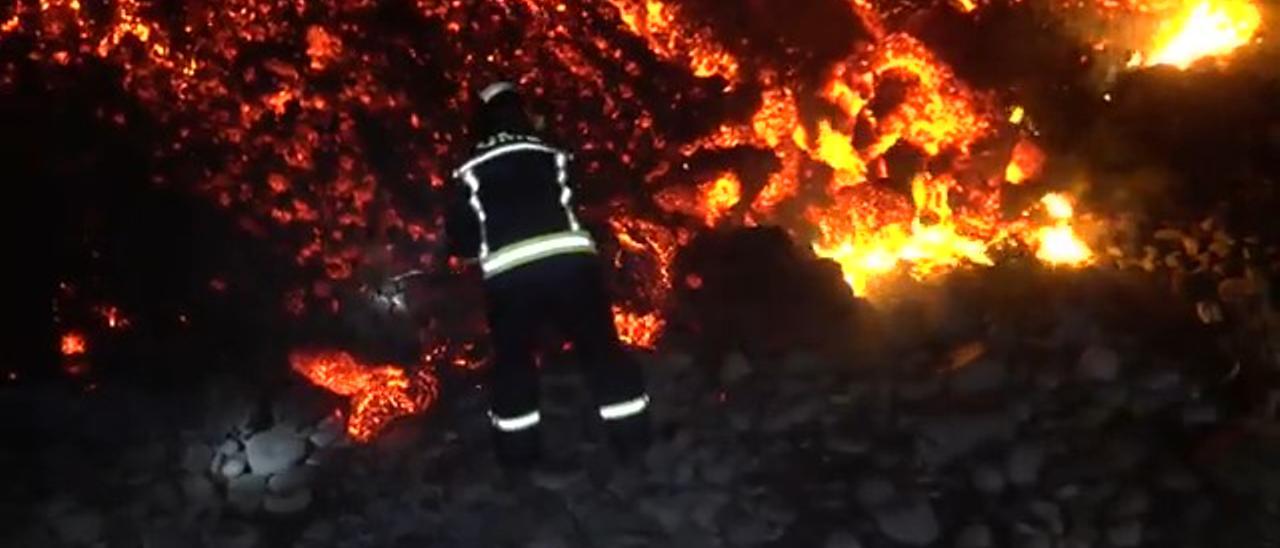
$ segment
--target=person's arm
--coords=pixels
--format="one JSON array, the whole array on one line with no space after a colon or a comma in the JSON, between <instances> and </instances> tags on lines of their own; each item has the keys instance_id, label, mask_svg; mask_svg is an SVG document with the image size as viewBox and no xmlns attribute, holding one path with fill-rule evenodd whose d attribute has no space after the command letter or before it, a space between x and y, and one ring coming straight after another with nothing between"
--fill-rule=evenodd
<instances>
[{"instance_id":1,"label":"person's arm","mask_svg":"<svg viewBox=\"0 0 1280 548\"><path fill-rule=\"evenodd\" d=\"M448 187L445 227L446 249L448 257L469 260L477 259L480 251L481 230L479 218L470 205L470 190L460 182L454 181Z\"/></svg>"}]
</instances>

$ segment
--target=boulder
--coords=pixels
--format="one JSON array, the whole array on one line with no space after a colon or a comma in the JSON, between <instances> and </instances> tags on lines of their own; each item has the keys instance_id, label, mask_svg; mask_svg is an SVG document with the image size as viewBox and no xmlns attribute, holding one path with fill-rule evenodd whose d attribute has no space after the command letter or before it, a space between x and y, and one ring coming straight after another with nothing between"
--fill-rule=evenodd
<instances>
[{"instance_id":1,"label":"boulder","mask_svg":"<svg viewBox=\"0 0 1280 548\"><path fill-rule=\"evenodd\" d=\"M194 506L200 507L213 506L217 501L217 493L214 485L206 476L199 474L187 474L180 482L182 492L187 501Z\"/></svg>"},{"instance_id":2,"label":"boulder","mask_svg":"<svg viewBox=\"0 0 1280 548\"><path fill-rule=\"evenodd\" d=\"M269 491L274 494L281 495L293 493L308 487L312 478L312 471L314 467L310 467L305 465L299 465L279 473L272 475L268 480L267 487Z\"/></svg>"},{"instance_id":3,"label":"boulder","mask_svg":"<svg viewBox=\"0 0 1280 548\"><path fill-rule=\"evenodd\" d=\"M199 473L208 469L214 457L214 452L208 445L196 442L186 445L182 459L182 469L187 472L192 473Z\"/></svg>"},{"instance_id":4,"label":"boulder","mask_svg":"<svg viewBox=\"0 0 1280 548\"><path fill-rule=\"evenodd\" d=\"M957 535L955 543L955 548L994 548L994 536L992 530L988 525L980 523L975 523L967 526Z\"/></svg>"},{"instance_id":5,"label":"boulder","mask_svg":"<svg viewBox=\"0 0 1280 548\"><path fill-rule=\"evenodd\" d=\"M719 376L722 385L729 385L734 384L750 375L753 370L749 361L743 354L735 352L726 358L720 370Z\"/></svg>"},{"instance_id":6,"label":"boulder","mask_svg":"<svg viewBox=\"0 0 1280 548\"><path fill-rule=\"evenodd\" d=\"M922 420L916 425L920 437L919 458L928 466L936 468L990 443L1009 440L1013 438L1016 423L1007 413L990 413L986 414L940 416Z\"/></svg>"},{"instance_id":7,"label":"boulder","mask_svg":"<svg viewBox=\"0 0 1280 548\"><path fill-rule=\"evenodd\" d=\"M854 488L854 497L863 508L870 511L890 502L897 495L897 489L891 481L881 476L873 476L861 479Z\"/></svg>"},{"instance_id":8,"label":"boulder","mask_svg":"<svg viewBox=\"0 0 1280 548\"><path fill-rule=\"evenodd\" d=\"M1006 479L1003 471L995 466L985 465L979 465L972 471L971 478L974 488L980 492L989 496L993 496L1001 494L1006 489Z\"/></svg>"},{"instance_id":9,"label":"boulder","mask_svg":"<svg viewBox=\"0 0 1280 548\"><path fill-rule=\"evenodd\" d=\"M241 475L229 482L227 490L228 501L232 507L241 512L248 513L256 511L260 506L266 490L267 477L255 474Z\"/></svg>"},{"instance_id":10,"label":"boulder","mask_svg":"<svg viewBox=\"0 0 1280 548\"><path fill-rule=\"evenodd\" d=\"M1121 360L1119 354L1109 347L1098 345L1090 345L1082 354L1077 365L1077 375L1082 381L1113 382L1119 378L1121 371Z\"/></svg>"},{"instance_id":11,"label":"boulder","mask_svg":"<svg viewBox=\"0 0 1280 548\"><path fill-rule=\"evenodd\" d=\"M964 396L969 396L991 392L1003 388L1008 378L1008 368L1004 362L991 357L985 357L975 361L952 374L951 387L953 393Z\"/></svg>"},{"instance_id":12,"label":"boulder","mask_svg":"<svg viewBox=\"0 0 1280 548\"><path fill-rule=\"evenodd\" d=\"M1037 484L1046 458L1046 450L1038 444L1022 443L1013 447L1006 462L1006 472L1011 484L1023 488L1031 487Z\"/></svg>"},{"instance_id":13,"label":"boulder","mask_svg":"<svg viewBox=\"0 0 1280 548\"><path fill-rule=\"evenodd\" d=\"M294 514L300 512L308 507L312 499L312 491L308 488L304 488L291 493L287 495L280 495L269 493L263 498L263 507L268 513L280 515L281 514Z\"/></svg>"},{"instance_id":14,"label":"boulder","mask_svg":"<svg viewBox=\"0 0 1280 548\"><path fill-rule=\"evenodd\" d=\"M251 471L257 475L265 476L281 472L302 460L306 455L306 441L288 427L277 427L251 436L246 445L247 460Z\"/></svg>"},{"instance_id":15,"label":"boulder","mask_svg":"<svg viewBox=\"0 0 1280 548\"><path fill-rule=\"evenodd\" d=\"M911 499L898 501L881 506L874 511L873 515L881 533L896 543L912 546L927 546L937 541L940 535L940 528L933 509L926 499Z\"/></svg>"},{"instance_id":16,"label":"boulder","mask_svg":"<svg viewBox=\"0 0 1280 548\"><path fill-rule=\"evenodd\" d=\"M1117 548L1132 548L1141 545L1143 536L1143 523L1137 520L1128 520L1114 525L1108 528L1106 532L1106 538L1109 544Z\"/></svg>"},{"instance_id":17,"label":"boulder","mask_svg":"<svg viewBox=\"0 0 1280 548\"><path fill-rule=\"evenodd\" d=\"M102 516L94 511L86 509L79 509L56 517L52 522L53 528L59 539L68 544L79 545L92 545L98 542L103 532L104 520Z\"/></svg>"},{"instance_id":18,"label":"boulder","mask_svg":"<svg viewBox=\"0 0 1280 548\"><path fill-rule=\"evenodd\" d=\"M848 531L836 531L829 535L824 543L823 548L862 548L862 545L858 538Z\"/></svg>"},{"instance_id":19,"label":"boulder","mask_svg":"<svg viewBox=\"0 0 1280 548\"><path fill-rule=\"evenodd\" d=\"M218 472L222 477L229 480L234 479L244 474L247 469L247 463L243 457L230 458L223 462Z\"/></svg>"}]
</instances>

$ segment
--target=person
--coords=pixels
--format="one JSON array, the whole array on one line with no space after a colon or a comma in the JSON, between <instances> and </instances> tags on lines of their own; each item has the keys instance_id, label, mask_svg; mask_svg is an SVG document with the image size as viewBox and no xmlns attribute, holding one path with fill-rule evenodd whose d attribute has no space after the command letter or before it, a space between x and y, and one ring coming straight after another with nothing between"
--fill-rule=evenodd
<instances>
[{"instance_id":1,"label":"person","mask_svg":"<svg viewBox=\"0 0 1280 548\"><path fill-rule=\"evenodd\" d=\"M487 380L492 428L498 460L507 467L524 468L534 464L542 454L539 377L534 357L539 336L547 325L555 328L568 339L585 373L611 445L625 458L639 453L649 442L648 398L639 364L627 355L614 325L595 240L578 219L573 200L570 153L546 143L537 133L515 84L499 82L482 89L472 131L477 141L471 157L453 172L455 195L445 224L451 256L477 261L483 274L488 322L495 356Z\"/></svg>"}]
</instances>

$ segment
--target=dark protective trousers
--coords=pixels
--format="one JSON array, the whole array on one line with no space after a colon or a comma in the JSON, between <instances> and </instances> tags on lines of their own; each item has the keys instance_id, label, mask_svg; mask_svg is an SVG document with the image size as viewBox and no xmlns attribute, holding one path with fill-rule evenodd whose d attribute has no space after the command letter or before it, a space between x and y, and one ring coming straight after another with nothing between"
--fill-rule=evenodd
<instances>
[{"instance_id":1,"label":"dark protective trousers","mask_svg":"<svg viewBox=\"0 0 1280 548\"><path fill-rule=\"evenodd\" d=\"M596 256L583 254L555 256L526 265L486 281L489 323L496 358L489 374L490 412L499 458L506 463L518 465L536 458L540 448L539 378L534 356L539 338L547 327L553 327L569 340L592 390L599 416L615 448L626 452L641 448L648 442L648 400L640 367L624 350L613 322L611 303Z\"/></svg>"}]
</instances>

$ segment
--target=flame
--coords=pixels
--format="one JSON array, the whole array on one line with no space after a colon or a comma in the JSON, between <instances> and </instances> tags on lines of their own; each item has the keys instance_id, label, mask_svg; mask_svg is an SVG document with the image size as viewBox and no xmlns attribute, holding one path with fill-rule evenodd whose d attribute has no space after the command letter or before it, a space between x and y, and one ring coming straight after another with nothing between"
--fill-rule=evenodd
<instances>
[{"instance_id":1,"label":"flame","mask_svg":"<svg viewBox=\"0 0 1280 548\"><path fill-rule=\"evenodd\" d=\"M831 211L818 211L815 216L820 235L813 245L815 253L839 263L847 283L859 294L867 294L876 279L904 267L914 277L923 279L965 264L992 265L993 261L987 254L987 241L967 234L956 221L948 200L954 181L948 177L921 175L912 182L914 209L898 205L896 212L884 206L840 204ZM862 212L887 212L887 217L876 217Z\"/></svg>"},{"instance_id":2,"label":"flame","mask_svg":"<svg viewBox=\"0 0 1280 548\"><path fill-rule=\"evenodd\" d=\"M1147 66L1170 65L1184 70L1198 60L1223 56L1250 42L1261 26L1262 19L1260 9L1249 0L1203 0L1196 3L1187 3L1177 15L1162 24L1155 38L1153 47L1143 63Z\"/></svg>"},{"instance_id":3,"label":"flame","mask_svg":"<svg viewBox=\"0 0 1280 548\"><path fill-rule=\"evenodd\" d=\"M87 353L87 341L83 334L74 331L65 333L61 336L60 349L62 355L69 357L83 355Z\"/></svg>"},{"instance_id":4,"label":"flame","mask_svg":"<svg viewBox=\"0 0 1280 548\"><path fill-rule=\"evenodd\" d=\"M1055 266L1082 266L1088 264L1093 260L1094 254L1087 244L1077 234L1071 223L1075 214L1073 202L1065 195L1051 192L1042 198L1041 202L1046 214L1055 222L1050 226L1041 227L1036 230L1034 240L1039 244L1035 255L1045 263Z\"/></svg>"},{"instance_id":5,"label":"flame","mask_svg":"<svg viewBox=\"0 0 1280 548\"><path fill-rule=\"evenodd\" d=\"M319 352L295 352L290 355L291 368L314 384L332 392L350 398L350 407L347 416L347 433L355 441L368 442L395 419L423 412L431 406L438 396L438 381L428 368L421 368L411 373L404 368L390 365L370 366L359 362L349 353L337 351Z\"/></svg>"},{"instance_id":6,"label":"flame","mask_svg":"<svg viewBox=\"0 0 1280 548\"><path fill-rule=\"evenodd\" d=\"M1111 60L1102 63L1109 71L1121 63L1129 69L1157 66L1170 66L1184 70L1202 60L1211 59L1220 61L1257 39L1264 22L1259 0L1061 0L1050 4L1051 8L1059 13L1069 25L1076 28L1092 46L1093 53Z\"/></svg>"},{"instance_id":7,"label":"flame","mask_svg":"<svg viewBox=\"0 0 1280 548\"><path fill-rule=\"evenodd\" d=\"M1044 207L1047 214L1056 221L1066 221L1071 219L1075 215L1074 206L1070 199L1066 195L1057 193L1050 193L1041 198L1041 203Z\"/></svg>"}]
</instances>

